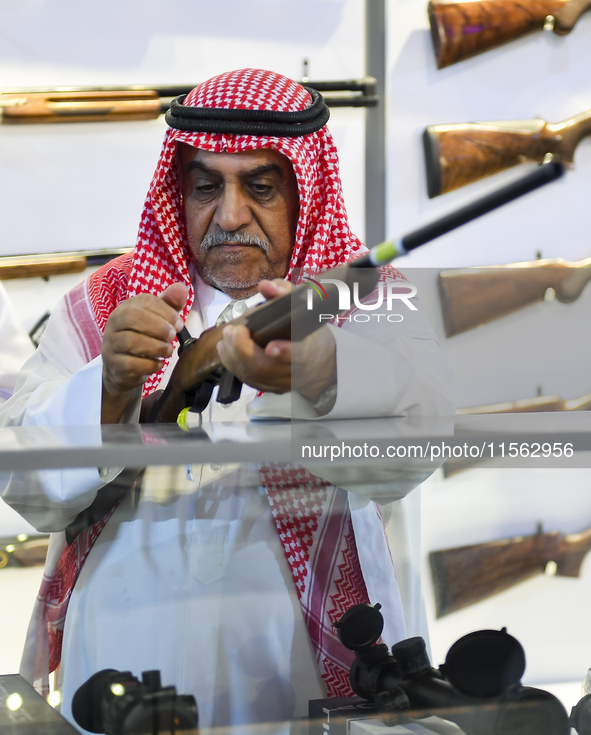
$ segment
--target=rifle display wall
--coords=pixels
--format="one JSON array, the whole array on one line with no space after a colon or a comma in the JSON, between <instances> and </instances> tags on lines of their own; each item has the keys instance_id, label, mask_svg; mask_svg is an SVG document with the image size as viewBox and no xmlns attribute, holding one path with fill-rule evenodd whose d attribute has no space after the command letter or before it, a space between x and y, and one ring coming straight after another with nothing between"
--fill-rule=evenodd
<instances>
[{"instance_id":1,"label":"rifle display wall","mask_svg":"<svg viewBox=\"0 0 591 735\"><path fill-rule=\"evenodd\" d=\"M591 240L587 221L591 186L591 138L584 138L575 150L575 168L560 182L443 237L395 264L416 284L423 308L427 311L454 372L457 405L463 408L552 395L571 401L591 392L591 347L587 338L591 304L589 286L573 304L544 300L471 330L447 337L437 288L440 270L533 261L540 257L580 261L591 256ZM551 32L534 33L442 69L437 69L425 3L395 3L388 7L388 232L393 236L411 230L513 180L535 165L528 162L429 200L425 173L422 134L427 126L457 123L543 119L554 123L572 118L590 108L591 14L586 12L569 35L562 38ZM589 648L588 611L591 594L590 560L585 559L580 580L541 575L486 600L437 620L428 557L430 551L535 533L538 520L548 529L573 534L591 525L589 470L497 469L486 468L463 471L446 479L439 472L422 487L422 566L433 656L440 658L461 631L506 626L527 642L528 660L526 675L528 682L572 681L576 701L590 658L580 647Z\"/></svg>"}]
</instances>

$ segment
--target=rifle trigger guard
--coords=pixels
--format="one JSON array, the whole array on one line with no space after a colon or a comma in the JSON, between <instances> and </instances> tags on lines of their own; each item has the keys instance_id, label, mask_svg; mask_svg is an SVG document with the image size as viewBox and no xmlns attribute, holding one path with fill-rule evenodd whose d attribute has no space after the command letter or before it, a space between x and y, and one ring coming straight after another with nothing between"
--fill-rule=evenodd
<instances>
[{"instance_id":1,"label":"rifle trigger guard","mask_svg":"<svg viewBox=\"0 0 591 735\"><path fill-rule=\"evenodd\" d=\"M215 384L214 382L204 381L197 386L197 387L185 392L185 405L188 406L191 413L200 413L208 406Z\"/></svg>"},{"instance_id":2,"label":"rifle trigger guard","mask_svg":"<svg viewBox=\"0 0 591 735\"><path fill-rule=\"evenodd\" d=\"M219 382L219 389L217 398L217 402L226 405L232 403L240 398L242 386L242 382L226 369L224 368L221 374Z\"/></svg>"}]
</instances>

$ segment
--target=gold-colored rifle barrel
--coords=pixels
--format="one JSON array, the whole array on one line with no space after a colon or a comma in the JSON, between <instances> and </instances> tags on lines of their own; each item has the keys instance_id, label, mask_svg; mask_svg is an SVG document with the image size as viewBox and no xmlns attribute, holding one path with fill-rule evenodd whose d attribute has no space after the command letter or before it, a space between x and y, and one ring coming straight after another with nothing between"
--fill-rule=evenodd
<instances>
[{"instance_id":1,"label":"gold-colored rifle barrel","mask_svg":"<svg viewBox=\"0 0 591 735\"><path fill-rule=\"evenodd\" d=\"M161 98L155 90L65 91L23 91L5 92L0 94L0 121L4 124L50 123L137 120L156 119L161 113Z\"/></svg>"},{"instance_id":2,"label":"gold-colored rifle barrel","mask_svg":"<svg viewBox=\"0 0 591 735\"><path fill-rule=\"evenodd\" d=\"M41 277L48 278L52 276L70 273L82 273L87 266L87 260L84 255L73 253L74 254L46 255L29 255L9 257L4 256L0 257L0 280Z\"/></svg>"}]
</instances>

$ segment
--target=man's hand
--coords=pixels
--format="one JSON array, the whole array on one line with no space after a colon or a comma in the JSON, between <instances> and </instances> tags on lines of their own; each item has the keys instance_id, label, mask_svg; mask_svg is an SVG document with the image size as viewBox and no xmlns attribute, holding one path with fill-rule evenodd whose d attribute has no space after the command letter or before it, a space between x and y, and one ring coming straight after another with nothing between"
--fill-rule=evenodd
<instances>
[{"instance_id":1,"label":"man's hand","mask_svg":"<svg viewBox=\"0 0 591 735\"><path fill-rule=\"evenodd\" d=\"M271 342L263 349L252 340L247 327L227 325L223 331L223 339L217 346L219 356L223 365L244 383L263 391L282 393L295 389L311 401L316 401L325 389L336 383L336 346L331 332L325 327L318 330L301 342L292 342L285 340L276 340ZM291 290L291 284L281 280L263 281L259 284L259 290L268 300L287 293Z\"/></svg>"},{"instance_id":2,"label":"man's hand","mask_svg":"<svg viewBox=\"0 0 591 735\"><path fill-rule=\"evenodd\" d=\"M121 303L110 315L105 330L102 349L103 367L102 423L117 423L129 403L138 396L142 386L149 375L161 369L162 359L170 357L173 352L172 342L183 325L179 312L184 306L188 297L188 290L183 283L174 283L157 297L150 294L140 294Z\"/></svg>"}]
</instances>

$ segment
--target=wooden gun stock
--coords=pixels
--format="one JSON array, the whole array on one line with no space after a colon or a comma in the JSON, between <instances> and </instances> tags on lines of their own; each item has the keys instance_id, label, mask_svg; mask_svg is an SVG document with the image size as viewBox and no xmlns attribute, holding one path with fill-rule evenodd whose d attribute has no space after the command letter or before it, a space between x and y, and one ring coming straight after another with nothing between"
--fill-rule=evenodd
<instances>
[{"instance_id":1,"label":"wooden gun stock","mask_svg":"<svg viewBox=\"0 0 591 735\"><path fill-rule=\"evenodd\" d=\"M552 124L540 119L528 120L467 123L431 126L427 127L423 134L428 196L432 198L467 185L499 172L524 163L542 163L548 155L570 167L573 162L575 149L582 139L591 133L591 109L566 121Z\"/></svg>"},{"instance_id":2,"label":"wooden gun stock","mask_svg":"<svg viewBox=\"0 0 591 735\"><path fill-rule=\"evenodd\" d=\"M27 567L44 565L47 553L49 541L49 535L44 535L29 537L25 534L15 538L4 538L0 539L0 569L7 567Z\"/></svg>"},{"instance_id":3,"label":"wooden gun stock","mask_svg":"<svg viewBox=\"0 0 591 735\"><path fill-rule=\"evenodd\" d=\"M48 278L52 276L82 272L88 267L101 265L122 254L129 252L132 248L111 248L113 249L78 251L67 253L30 254L18 256L0 256L0 280L31 278Z\"/></svg>"},{"instance_id":4,"label":"wooden gun stock","mask_svg":"<svg viewBox=\"0 0 591 735\"><path fill-rule=\"evenodd\" d=\"M532 32L550 28L558 35L567 35L574 27L580 16L591 7L591 0L529 0L522 2L515 0L473 0L469 2L456 2L448 0L431 0L428 5L428 12L432 38L437 64L439 69L476 55Z\"/></svg>"},{"instance_id":5,"label":"wooden gun stock","mask_svg":"<svg viewBox=\"0 0 591 735\"><path fill-rule=\"evenodd\" d=\"M558 532L543 533L540 528L537 534L431 552L429 558L433 579L436 608L436 614L438 618L478 602L542 573L571 577L579 577L582 563L591 546L591 529L577 534L563 535Z\"/></svg>"},{"instance_id":6,"label":"wooden gun stock","mask_svg":"<svg viewBox=\"0 0 591 735\"><path fill-rule=\"evenodd\" d=\"M538 396L538 397L472 407L460 408L455 411L457 416L508 413L564 412L579 411L591 411L591 393L578 398L566 400L558 396ZM477 467L483 461L478 458L450 458L446 460L443 466L444 477L447 478L466 470ZM540 448L541 456L549 456L550 444L545 448L543 444Z\"/></svg>"},{"instance_id":7,"label":"wooden gun stock","mask_svg":"<svg viewBox=\"0 0 591 735\"><path fill-rule=\"evenodd\" d=\"M490 266L443 271L439 274L438 285L446 336L450 337L490 322L530 305L545 300L548 289L553 289L557 300L563 303L571 303L578 299L586 285L591 279L591 258L571 263L561 259L549 259L498 266Z\"/></svg>"},{"instance_id":8,"label":"wooden gun stock","mask_svg":"<svg viewBox=\"0 0 591 735\"><path fill-rule=\"evenodd\" d=\"M586 411L591 410L591 393L576 399L565 400L557 396L541 396L530 399L525 399L500 403L467 408L461 408L456 410L456 415L467 415L511 413L556 412L581 411Z\"/></svg>"}]
</instances>

